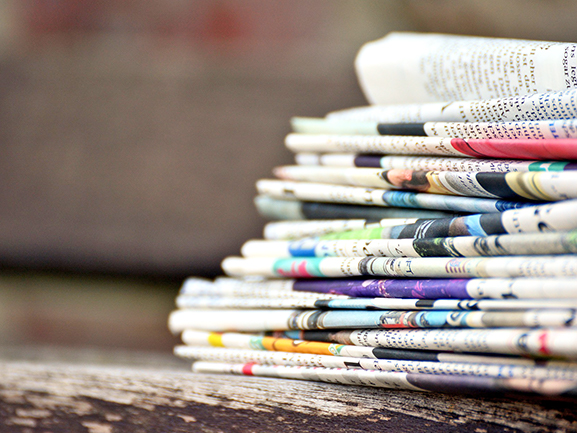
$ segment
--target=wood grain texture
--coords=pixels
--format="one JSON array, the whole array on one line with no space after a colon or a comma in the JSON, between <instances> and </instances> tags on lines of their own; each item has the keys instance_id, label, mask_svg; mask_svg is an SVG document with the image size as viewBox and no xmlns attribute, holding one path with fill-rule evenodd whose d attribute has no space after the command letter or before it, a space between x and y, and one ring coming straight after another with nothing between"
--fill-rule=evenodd
<instances>
[{"instance_id":1,"label":"wood grain texture","mask_svg":"<svg viewBox=\"0 0 577 433\"><path fill-rule=\"evenodd\" d=\"M382 431L410 432L417 431L470 432L523 431L577 431L577 413L575 400L553 400L527 396L479 397L399 391L286 380L195 374L188 370L188 365L178 363L171 357L151 356L149 360L141 358L136 366L124 356L121 363L111 362L106 356L87 356L71 357L72 361L47 360L19 361L12 356L0 363L0 432L30 432L35 431L108 433L132 431L155 432L159 431L244 432L315 432L330 431L349 432ZM86 362L91 357L98 360L98 364Z\"/></svg>"}]
</instances>

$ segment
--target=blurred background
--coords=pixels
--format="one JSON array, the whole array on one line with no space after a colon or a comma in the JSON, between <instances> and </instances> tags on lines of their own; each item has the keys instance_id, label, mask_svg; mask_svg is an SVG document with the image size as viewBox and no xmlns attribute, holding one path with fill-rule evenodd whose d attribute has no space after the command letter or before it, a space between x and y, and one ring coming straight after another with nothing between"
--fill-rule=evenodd
<instances>
[{"instance_id":1,"label":"blurred background","mask_svg":"<svg viewBox=\"0 0 577 433\"><path fill-rule=\"evenodd\" d=\"M242 242L261 235L264 222L252 207L255 180L269 176L274 166L293 162L283 145L291 115L321 116L333 110L366 104L354 76L353 60L361 45L396 30L437 32L577 42L577 29L573 24L577 2L558 0L451 0L359 1L347 0L281 1L253 0L0 0L0 345L86 346L169 352L175 341L165 324L182 280L191 274L211 278L220 274L219 262L226 256L238 254Z\"/></svg>"}]
</instances>

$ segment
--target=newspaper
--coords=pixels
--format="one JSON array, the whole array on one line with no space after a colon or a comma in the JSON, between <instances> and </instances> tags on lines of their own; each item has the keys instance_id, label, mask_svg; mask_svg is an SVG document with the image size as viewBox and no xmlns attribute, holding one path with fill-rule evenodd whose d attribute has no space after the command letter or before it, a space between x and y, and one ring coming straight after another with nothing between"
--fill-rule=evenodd
<instances>
[{"instance_id":1,"label":"newspaper","mask_svg":"<svg viewBox=\"0 0 577 433\"><path fill-rule=\"evenodd\" d=\"M531 205L530 203L519 201L511 201L489 198L462 197L437 194L394 191L381 189L307 182L262 179L257 182L256 186L259 194L266 195L273 198L323 202L331 202L363 205L368 206L401 207L429 209L458 212L485 213L519 208Z\"/></svg>"},{"instance_id":2,"label":"newspaper","mask_svg":"<svg viewBox=\"0 0 577 433\"><path fill-rule=\"evenodd\" d=\"M538 233L558 231L568 231L577 229L577 219L566 217L577 213L577 200L570 200L555 203L505 211L473 215L444 219L421 219L414 223L399 226L370 228L331 233L318 237L325 240L353 239L392 239L415 238L434 238L460 236L483 236L505 234Z\"/></svg>"},{"instance_id":3,"label":"newspaper","mask_svg":"<svg viewBox=\"0 0 577 433\"><path fill-rule=\"evenodd\" d=\"M451 157L459 157L544 160L577 160L577 140L571 139L471 139L440 137L423 137L382 135L318 134L307 134L291 133L286 136L285 144L288 149L296 153L301 152L334 153L356 153L406 155L427 155Z\"/></svg>"},{"instance_id":4,"label":"newspaper","mask_svg":"<svg viewBox=\"0 0 577 433\"><path fill-rule=\"evenodd\" d=\"M283 338L292 338L300 340L327 342L349 345L376 347L438 351L472 352L552 357L566 359L577 360L577 328L541 328L533 329L529 328L473 329L397 329L322 331L294 331L282 333Z\"/></svg>"},{"instance_id":5,"label":"newspaper","mask_svg":"<svg viewBox=\"0 0 577 433\"><path fill-rule=\"evenodd\" d=\"M315 300L342 298L348 298L344 295L332 294L322 294L320 298L318 293L310 293L293 290L294 281L290 280L264 280L248 281L223 277L219 278L214 281L207 280L195 277L191 277L186 279L181 288L177 299L182 298L222 297L233 298L257 298L261 299L266 298L277 299L297 299L301 300L307 298Z\"/></svg>"},{"instance_id":6,"label":"newspaper","mask_svg":"<svg viewBox=\"0 0 577 433\"><path fill-rule=\"evenodd\" d=\"M298 339L229 332L220 333L194 330L185 330L182 334L182 340L187 346L206 347L215 347L269 351L279 351L293 353L372 359L424 361L428 362L515 365L529 367L539 366L565 369L568 368L573 369L577 368L577 363L540 357L536 359L508 354L497 355L489 354L462 353L427 350L375 347L302 340ZM315 334L317 331L297 331L304 334ZM296 331L287 331L291 334ZM319 331L326 334L328 331Z\"/></svg>"},{"instance_id":7,"label":"newspaper","mask_svg":"<svg viewBox=\"0 0 577 433\"><path fill-rule=\"evenodd\" d=\"M330 299L315 299L311 297L294 298L254 297L256 298L240 297L206 296L197 296L179 295L176 300L177 307L183 309L330 309L383 310L483 310L487 311L541 309L563 309L568 308L577 309L577 299L529 299L517 300L513 299L505 300L468 300L446 299L436 300L376 298Z\"/></svg>"},{"instance_id":8,"label":"newspaper","mask_svg":"<svg viewBox=\"0 0 577 433\"><path fill-rule=\"evenodd\" d=\"M288 352L271 352L255 350L199 347L181 345L176 347L174 351L175 355L185 358L191 358L195 360L232 363L255 363L261 365L301 366L333 368L374 370L396 372L436 374L449 375L468 375L478 377L490 377L513 378L540 380L566 380L577 381L577 368L565 367L533 367L505 364L501 365L474 363L453 363L418 361L408 361L374 359L307 354L299 354Z\"/></svg>"},{"instance_id":9,"label":"newspaper","mask_svg":"<svg viewBox=\"0 0 577 433\"><path fill-rule=\"evenodd\" d=\"M481 122L477 123L457 122L428 122L424 124L424 130L428 136L482 139L533 139L537 140L550 139L562 139L577 138L577 119L568 119L566 120L542 120L518 122Z\"/></svg>"},{"instance_id":10,"label":"newspaper","mask_svg":"<svg viewBox=\"0 0 577 433\"><path fill-rule=\"evenodd\" d=\"M381 257L351 258L332 257L320 258L293 258L281 259L264 257L254 258L228 257L223 260L222 267L226 274L234 277L257 276L270 278L279 277L312 278L366 276L424 278L448 278L531 277L577 277L577 255L558 255L556 256L509 256L482 258L449 258L439 257L417 258L389 258Z\"/></svg>"},{"instance_id":11,"label":"newspaper","mask_svg":"<svg viewBox=\"0 0 577 433\"><path fill-rule=\"evenodd\" d=\"M472 158L422 156L375 155L348 153L328 153L324 154L314 153L297 153L294 158L297 164L307 166L358 167L382 168L387 170L396 169L435 171L478 172L508 173L513 172L535 172L548 171L552 172L577 170L577 163L568 161L503 160Z\"/></svg>"},{"instance_id":12,"label":"newspaper","mask_svg":"<svg viewBox=\"0 0 577 433\"><path fill-rule=\"evenodd\" d=\"M318 219L362 219L378 221L384 218L443 218L464 214L457 212L448 212L425 209L370 207L359 205L332 203L304 202L292 199L290 200L276 199L263 195L254 198L254 203L260 215L271 220L295 220Z\"/></svg>"},{"instance_id":13,"label":"newspaper","mask_svg":"<svg viewBox=\"0 0 577 433\"><path fill-rule=\"evenodd\" d=\"M240 250L244 257L272 257L279 258L302 257L462 257L485 256L540 255L577 253L577 229L570 232L558 232L487 236L466 236L416 239L322 240L311 238L291 241L275 240L250 240L244 243Z\"/></svg>"},{"instance_id":14,"label":"newspaper","mask_svg":"<svg viewBox=\"0 0 577 433\"><path fill-rule=\"evenodd\" d=\"M420 104L375 105L346 109L332 112L326 115L328 119L342 120L371 121L381 123L410 123L435 121L458 122L498 122L555 119L568 119L577 118L577 90L571 89L565 91L549 92L484 100L452 101L435 102Z\"/></svg>"},{"instance_id":15,"label":"newspaper","mask_svg":"<svg viewBox=\"0 0 577 433\"><path fill-rule=\"evenodd\" d=\"M443 279L335 279L281 280L290 282L294 291L338 294L356 297L365 297L439 299L545 299L564 299L577 298L577 279L570 277L554 277L550 278L501 278ZM262 284L274 284L275 280L268 280Z\"/></svg>"},{"instance_id":16,"label":"newspaper","mask_svg":"<svg viewBox=\"0 0 577 433\"><path fill-rule=\"evenodd\" d=\"M553 140L560 139L577 139L577 119L547 120L522 121L518 122L429 122L412 124L396 123L381 123L366 121L361 121L319 118L294 117L291 121L294 132L302 134L323 134L356 135L410 136L448 137L466 139L506 139L510 140L525 139Z\"/></svg>"},{"instance_id":17,"label":"newspaper","mask_svg":"<svg viewBox=\"0 0 577 433\"><path fill-rule=\"evenodd\" d=\"M412 224L416 222L418 218L384 218L377 222L372 222L365 219L316 220L302 221L294 221L272 222L265 225L263 232L263 238L270 240L295 239L306 237L313 237L331 233L382 227L389 227L401 225Z\"/></svg>"},{"instance_id":18,"label":"newspaper","mask_svg":"<svg viewBox=\"0 0 577 433\"><path fill-rule=\"evenodd\" d=\"M492 377L458 376L443 374L437 375L422 373L408 373L373 370L273 365L262 365L253 363L241 364L233 364L205 361L196 361L192 367L193 371L198 373L221 374L240 374L255 376L317 381L350 385L359 385L375 387L419 391L462 393L480 393L525 392L549 395L573 395L577 393L577 382L569 380L538 380L518 378L496 378Z\"/></svg>"},{"instance_id":19,"label":"newspaper","mask_svg":"<svg viewBox=\"0 0 577 433\"><path fill-rule=\"evenodd\" d=\"M521 200L554 201L577 198L577 171L555 172L512 172L506 173L476 172L427 171L403 169L353 168L310 166L293 165L274 168L274 175L281 180L325 183L376 188L387 190L396 189L415 191L426 193Z\"/></svg>"},{"instance_id":20,"label":"newspaper","mask_svg":"<svg viewBox=\"0 0 577 433\"><path fill-rule=\"evenodd\" d=\"M371 104L388 104L489 99L516 96L569 89L577 86L575 71L577 67L576 44L570 43L462 36L426 33L394 32L381 39L365 44L360 50L355 62L356 71L363 91ZM557 112L566 109L562 106L552 112L554 119Z\"/></svg>"},{"instance_id":21,"label":"newspaper","mask_svg":"<svg viewBox=\"0 0 577 433\"><path fill-rule=\"evenodd\" d=\"M483 236L494 234L548 232L546 231L567 231L577 229L577 221L565 216L577 213L577 200L570 200L529 208L465 216L453 218L425 218L399 225L393 225L395 220L385 219L378 222L371 222L367 220L340 221L333 224L331 220L319 221L294 221L270 224L265 227L265 238L271 239L277 239L285 237L296 237L300 234L314 232L317 227L322 227L325 233L319 233L318 237L326 240L349 239L382 239L423 238L476 235ZM343 228L343 231L332 231L331 228Z\"/></svg>"},{"instance_id":22,"label":"newspaper","mask_svg":"<svg viewBox=\"0 0 577 433\"><path fill-rule=\"evenodd\" d=\"M241 247L244 257L227 257L221 265L228 276L213 281L191 277L183 284L169 319L170 331L180 333L186 346L177 346L175 354L196 360L193 371L257 375L429 391L478 392L522 391L552 395L577 394L577 191L577 45L457 37L394 35L385 42L396 40L393 54L410 58L406 63L377 56L370 61L390 62L402 75L383 85L408 98L405 105L358 108L328 115L325 119L293 118L295 133L286 136L286 146L297 153L298 166L278 167L274 173L283 180L259 180L256 207L268 218L295 220L266 227L264 240L251 240ZM367 64L367 49L358 56L368 68L360 78L365 90L378 66ZM411 88L411 74L417 74L413 89L401 90L404 79Z\"/></svg>"},{"instance_id":23,"label":"newspaper","mask_svg":"<svg viewBox=\"0 0 577 433\"><path fill-rule=\"evenodd\" d=\"M473 311L451 310L418 311L412 310L381 310L377 311L361 310L346 310L256 309L181 309L173 311L169 318L169 328L175 333L188 329L222 332L226 331L249 332L322 329L427 328L485 328L508 327L573 327L576 322L576 310L571 308L547 309L497 311Z\"/></svg>"},{"instance_id":24,"label":"newspaper","mask_svg":"<svg viewBox=\"0 0 577 433\"><path fill-rule=\"evenodd\" d=\"M569 277L529 278L420 279L351 279L266 279L250 280L221 277L212 282L197 278L188 278L183 285L178 296L195 297L212 296L210 297L263 298L291 299L309 297L316 300L333 299L345 299L350 297L381 298L450 299L466 300L471 299L577 299L577 279Z\"/></svg>"}]
</instances>

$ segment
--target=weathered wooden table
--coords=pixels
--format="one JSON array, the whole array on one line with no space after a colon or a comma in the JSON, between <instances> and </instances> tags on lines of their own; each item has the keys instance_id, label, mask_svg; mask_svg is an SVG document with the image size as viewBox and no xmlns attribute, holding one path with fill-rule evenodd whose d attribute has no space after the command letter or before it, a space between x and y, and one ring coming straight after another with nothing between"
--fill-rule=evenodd
<instances>
[{"instance_id":1,"label":"weathered wooden table","mask_svg":"<svg viewBox=\"0 0 577 433\"><path fill-rule=\"evenodd\" d=\"M0 348L0 432L78 432L103 433L126 432L320 432L328 431L349 432L383 431L406 432L439 431L445 432L546 431L577 431L577 400L519 396L503 396L481 397L397 391L297 381L233 376L201 375L190 372L188 363L167 355L141 353L41 348Z\"/></svg>"}]
</instances>

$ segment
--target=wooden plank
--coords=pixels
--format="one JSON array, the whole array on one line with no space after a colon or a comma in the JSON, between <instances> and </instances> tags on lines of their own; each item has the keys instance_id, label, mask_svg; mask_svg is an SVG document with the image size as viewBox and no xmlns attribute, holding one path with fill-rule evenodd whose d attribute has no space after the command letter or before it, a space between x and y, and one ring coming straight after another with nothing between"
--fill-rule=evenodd
<instances>
[{"instance_id":1,"label":"wooden plank","mask_svg":"<svg viewBox=\"0 0 577 433\"><path fill-rule=\"evenodd\" d=\"M71 357L72 361L17 360L12 355L0 362L0 431L87 431L93 433L107 433L131 431L273 432L286 431L312 432L325 431L353 432L376 431L441 431L446 432L469 431L481 433L495 431L577 431L577 413L575 400L520 396L481 397L420 393L275 379L194 374L170 356L140 355L138 363L128 362L131 357L124 357L120 363L110 362L110 357L92 352L88 355ZM89 358L96 359L98 363L87 363Z\"/></svg>"}]
</instances>

